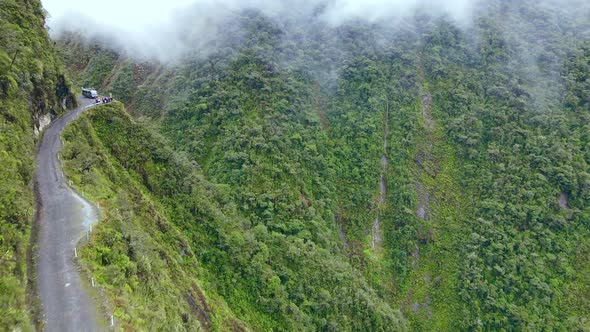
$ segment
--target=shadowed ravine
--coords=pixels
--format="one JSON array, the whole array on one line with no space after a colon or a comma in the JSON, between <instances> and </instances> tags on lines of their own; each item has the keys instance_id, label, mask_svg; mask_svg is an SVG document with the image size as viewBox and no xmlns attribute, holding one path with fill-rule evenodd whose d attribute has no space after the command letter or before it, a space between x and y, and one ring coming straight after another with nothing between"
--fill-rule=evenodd
<instances>
[{"instance_id":1,"label":"shadowed ravine","mask_svg":"<svg viewBox=\"0 0 590 332\"><path fill-rule=\"evenodd\" d=\"M388 165L387 152L387 143L389 131L388 123L389 119L389 104L387 101L384 131L383 154L381 158L381 171L379 185L379 196L378 207L375 219L372 228L372 250L379 246L382 242L382 236L380 226L380 215L385 203L386 195L387 191L386 184L386 174Z\"/></svg>"},{"instance_id":2,"label":"shadowed ravine","mask_svg":"<svg viewBox=\"0 0 590 332\"><path fill-rule=\"evenodd\" d=\"M80 100L81 106L53 122L44 133L37 155L36 173L35 177L37 206L38 210L36 221L39 227L39 236L37 266L37 275L44 330L49 331L99 331L99 317L96 304L85 289L75 262L75 248L77 243L98 219L97 209L68 186L58 156L62 148L61 135L66 126L76 119L80 114L91 106L92 100Z\"/></svg>"}]
</instances>

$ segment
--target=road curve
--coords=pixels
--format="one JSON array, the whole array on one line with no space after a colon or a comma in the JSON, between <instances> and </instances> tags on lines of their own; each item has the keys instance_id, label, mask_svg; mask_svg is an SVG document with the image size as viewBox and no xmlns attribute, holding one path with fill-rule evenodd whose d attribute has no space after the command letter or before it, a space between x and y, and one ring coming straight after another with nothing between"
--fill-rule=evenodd
<instances>
[{"instance_id":1,"label":"road curve","mask_svg":"<svg viewBox=\"0 0 590 332\"><path fill-rule=\"evenodd\" d=\"M94 331L99 330L97 306L89 295L82 282L74 260L74 248L90 226L99 219L96 208L80 196L68 186L58 155L62 148L61 135L65 127L78 117L81 113L93 104L92 99L80 99L80 107L71 111L50 124L45 131L37 153L35 180L36 189L35 191L38 209L36 222L39 228L39 234L37 266L37 280L45 331Z\"/></svg>"}]
</instances>

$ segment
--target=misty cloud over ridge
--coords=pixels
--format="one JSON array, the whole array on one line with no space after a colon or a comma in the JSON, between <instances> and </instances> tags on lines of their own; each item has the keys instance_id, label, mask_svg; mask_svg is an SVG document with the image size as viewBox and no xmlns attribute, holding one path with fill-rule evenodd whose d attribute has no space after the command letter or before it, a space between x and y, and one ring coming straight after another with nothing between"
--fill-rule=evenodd
<instances>
[{"instance_id":1,"label":"misty cloud over ridge","mask_svg":"<svg viewBox=\"0 0 590 332\"><path fill-rule=\"evenodd\" d=\"M157 1L127 0L120 1L108 0L79 2L71 0L43 0L43 4L49 14L48 24L54 38L64 32L78 32L85 37L106 40L113 47L124 51L131 56L157 59L163 61L170 61L177 58L190 48L206 48L219 37L219 29L222 23L243 10L251 9L259 11L278 20L295 20L299 17L308 16L313 13L327 24L335 26L351 20L361 20L371 22L384 22L391 24L412 13L418 8L437 14L445 14L457 20L465 20L469 15L471 9L470 0L440 0L436 1L420 0L179 0Z\"/></svg>"}]
</instances>

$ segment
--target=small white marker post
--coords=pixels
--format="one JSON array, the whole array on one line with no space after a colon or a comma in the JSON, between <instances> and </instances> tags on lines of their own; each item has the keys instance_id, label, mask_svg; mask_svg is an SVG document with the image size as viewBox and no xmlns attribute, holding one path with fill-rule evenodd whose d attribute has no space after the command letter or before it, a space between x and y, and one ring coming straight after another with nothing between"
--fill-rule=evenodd
<instances>
[{"instance_id":1,"label":"small white marker post","mask_svg":"<svg viewBox=\"0 0 590 332\"><path fill-rule=\"evenodd\" d=\"M111 327L115 326L114 325L114 317L115 316L111 315Z\"/></svg>"},{"instance_id":2,"label":"small white marker post","mask_svg":"<svg viewBox=\"0 0 590 332\"><path fill-rule=\"evenodd\" d=\"M74 250L75 258L77 258L77 249L75 246Z\"/></svg>"},{"instance_id":3,"label":"small white marker post","mask_svg":"<svg viewBox=\"0 0 590 332\"><path fill-rule=\"evenodd\" d=\"M92 287L95 287L95 283L94 278L91 278L91 281Z\"/></svg>"}]
</instances>

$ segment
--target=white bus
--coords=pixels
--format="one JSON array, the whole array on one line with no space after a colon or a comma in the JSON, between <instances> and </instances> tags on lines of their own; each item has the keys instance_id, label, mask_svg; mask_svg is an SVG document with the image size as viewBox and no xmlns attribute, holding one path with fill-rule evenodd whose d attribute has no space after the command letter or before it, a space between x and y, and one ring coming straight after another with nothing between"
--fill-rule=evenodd
<instances>
[{"instance_id":1,"label":"white bus","mask_svg":"<svg viewBox=\"0 0 590 332\"><path fill-rule=\"evenodd\" d=\"M82 93L85 97L94 99L95 98L99 95L98 94L96 90L89 88L82 88Z\"/></svg>"}]
</instances>

